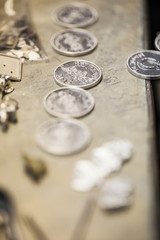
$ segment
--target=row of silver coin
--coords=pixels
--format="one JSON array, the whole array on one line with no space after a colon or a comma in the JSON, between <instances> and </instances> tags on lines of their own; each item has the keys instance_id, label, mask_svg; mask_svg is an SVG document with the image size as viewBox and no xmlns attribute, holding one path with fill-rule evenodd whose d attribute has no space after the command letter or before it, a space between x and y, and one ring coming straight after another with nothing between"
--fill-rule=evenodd
<instances>
[{"instance_id":1,"label":"row of silver coin","mask_svg":"<svg viewBox=\"0 0 160 240\"><path fill-rule=\"evenodd\" d=\"M54 77L57 84L62 87L51 91L45 96L43 104L46 111L51 115L62 119L54 120L50 120L42 124L37 131L37 140L38 144L43 150L52 154L61 155L66 155L74 153L84 149L89 144L91 137L88 128L81 122L77 120L71 120L74 118L79 118L84 116L93 110L94 106L94 99L91 94L83 89L87 89L96 85L100 82L102 75L100 68L95 64L91 62L83 60L71 60L58 66L54 72ZM85 4L79 3L71 3L58 8L53 12L52 17L57 23L65 27L74 27L74 29L69 29L59 32L52 36L51 41L52 47L60 54L68 56L78 56L86 54L94 50L97 45L97 40L95 36L86 30L77 28L78 27L85 27L95 22L98 17L96 10ZM64 119L65 118L71 118L71 119Z\"/></svg>"},{"instance_id":2,"label":"row of silver coin","mask_svg":"<svg viewBox=\"0 0 160 240\"><path fill-rule=\"evenodd\" d=\"M81 160L76 163L73 175L72 184L72 188L77 191L84 192L91 190L95 187L101 186L98 201L100 206L104 209L115 209L125 207L130 205L132 201L132 195L133 190L131 184L127 181L123 179L110 179L105 182L105 178L113 172L119 171L124 161L126 161L132 156L132 145L129 141L119 140L104 144L101 147L94 149L91 161L85 160ZM54 72L54 77L57 84L63 88L53 90L46 95L44 99L44 106L46 111L53 116L63 118L67 117L74 118L79 118L91 112L94 107L94 100L91 94L84 90L96 85L101 81L102 75L101 71L97 65L91 62L83 60L72 60L59 65ZM78 56L86 54L94 50L97 45L97 40L94 35L83 29L77 29L77 27L84 27L96 21L98 16L97 12L93 9L81 3L72 3L56 9L53 13L53 19L59 24L65 27L74 27L74 29L64 30L52 36L51 41L52 47L60 54L68 56ZM90 141L90 134L87 127L81 122L73 120L59 120L55 122L50 120L42 125L37 133L41 136L38 137L40 146L47 152L58 155L65 155L74 153L79 151L86 147ZM85 20L84 13L89 11L92 18ZM72 16L66 22L66 17L69 13ZM78 20L73 18L78 15Z\"/></svg>"},{"instance_id":3,"label":"row of silver coin","mask_svg":"<svg viewBox=\"0 0 160 240\"><path fill-rule=\"evenodd\" d=\"M129 72L135 76L144 79L149 80L153 80L160 79L160 52L155 50L143 50L133 54L128 58L127 63L127 67ZM160 34L158 34L155 40L155 46L157 50L160 50Z\"/></svg>"}]
</instances>

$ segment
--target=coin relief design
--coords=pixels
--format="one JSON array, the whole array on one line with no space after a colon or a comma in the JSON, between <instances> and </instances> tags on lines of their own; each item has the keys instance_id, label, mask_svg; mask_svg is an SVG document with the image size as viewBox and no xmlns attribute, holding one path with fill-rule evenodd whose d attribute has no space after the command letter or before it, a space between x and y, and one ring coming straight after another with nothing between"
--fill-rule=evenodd
<instances>
[{"instance_id":1,"label":"coin relief design","mask_svg":"<svg viewBox=\"0 0 160 240\"><path fill-rule=\"evenodd\" d=\"M69 3L71 4L64 5L59 7L53 11L52 16L53 20L58 24L65 27L84 27L94 23L98 18L98 16L97 11L93 8L85 4L79 3Z\"/></svg>"},{"instance_id":2,"label":"coin relief design","mask_svg":"<svg viewBox=\"0 0 160 240\"><path fill-rule=\"evenodd\" d=\"M67 30L61 31L56 34L52 36L51 40L51 44L54 49L59 53L63 55L70 56L77 56L84 55L94 50L97 45L97 40L95 36L89 32L85 30L81 29L74 29L70 30Z\"/></svg>"},{"instance_id":3,"label":"coin relief design","mask_svg":"<svg viewBox=\"0 0 160 240\"><path fill-rule=\"evenodd\" d=\"M56 155L69 155L78 152L86 147L89 143L91 138L90 139L90 134L86 125L81 122L77 120L50 120L45 122L37 129L36 138L37 144L38 144L40 148L46 152Z\"/></svg>"},{"instance_id":4,"label":"coin relief design","mask_svg":"<svg viewBox=\"0 0 160 240\"><path fill-rule=\"evenodd\" d=\"M86 89L92 87L96 85L101 81L102 75L100 68L95 64L91 62L83 60L72 60L74 61L69 61L62 64L57 67L54 73L54 77L57 84L61 86L69 86L80 87Z\"/></svg>"},{"instance_id":5,"label":"coin relief design","mask_svg":"<svg viewBox=\"0 0 160 240\"><path fill-rule=\"evenodd\" d=\"M160 78L160 52L156 51L146 50L147 51L142 51L135 53L128 58L127 62L127 66L130 73L140 78L147 79L153 79Z\"/></svg>"},{"instance_id":6,"label":"coin relief design","mask_svg":"<svg viewBox=\"0 0 160 240\"><path fill-rule=\"evenodd\" d=\"M47 112L52 115L58 117L71 117L76 118L84 116L92 110L94 106L94 100L91 94L86 91L79 88L61 88L52 91L49 93L47 95L44 99L44 107Z\"/></svg>"}]
</instances>

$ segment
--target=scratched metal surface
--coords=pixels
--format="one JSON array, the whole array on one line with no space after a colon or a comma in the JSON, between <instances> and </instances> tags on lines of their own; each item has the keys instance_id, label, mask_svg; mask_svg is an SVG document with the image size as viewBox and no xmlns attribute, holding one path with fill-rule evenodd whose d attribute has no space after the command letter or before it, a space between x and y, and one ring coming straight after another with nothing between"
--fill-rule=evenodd
<instances>
[{"instance_id":1,"label":"scratched metal surface","mask_svg":"<svg viewBox=\"0 0 160 240\"><path fill-rule=\"evenodd\" d=\"M11 192L16 202L21 215L29 215L33 217L49 239L71 240L77 228L78 223L82 225L85 240L118 240L122 239L139 240L154 240L154 188L152 178L152 165L154 154L151 143L153 136L153 122L149 116L148 101L152 106L150 83L148 82L146 92L146 84L144 80L138 79L129 74L126 68L126 60L129 55L136 51L143 49L143 38L144 40L142 2L138 0L92 0L82 1L95 7L99 13L99 20L87 29L97 36L99 43L95 51L85 56L78 58L93 61L102 69L103 79L101 83L88 91L94 96L96 104L93 112L80 120L88 126L92 135L92 141L89 147L81 153L65 157L56 157L43 152L36 145L34 136L36 127L51 117L45 111L42 105L43 98L49 91L58 87L53 80L53 71L57 65L72 58L60 55L53 50L50 44L51 35L62 28L52 22L51 11L61 3L67 3L72 1L44 0L29 0L30 5L32 21L45 51L48 56L48 61L24 64L23 68L22 81L13 84L16 90L11 95L19 101L18 121L17 125L11 125L8 133L0 133L0 184ZM135 153L131 160L123 166L118 175L128 177L135 187L134 205L127 210L113 213L104 212L95 204L91 214L85 224L85 217L84 210L89 198L97 195L96 191L92 193L78 193L73 191L70 186L73 167L77 160L90 158L93 148L99 146L105 142L116 138L125 138L130 140L134 143ZM38 156L44 160L48 168L48 174L40 184L33 183L24 172L22 154L25 153ZM152 107L149 114L152 115ZM76 235L75 240L80 239Z\"/></svg>"}]
</instances>

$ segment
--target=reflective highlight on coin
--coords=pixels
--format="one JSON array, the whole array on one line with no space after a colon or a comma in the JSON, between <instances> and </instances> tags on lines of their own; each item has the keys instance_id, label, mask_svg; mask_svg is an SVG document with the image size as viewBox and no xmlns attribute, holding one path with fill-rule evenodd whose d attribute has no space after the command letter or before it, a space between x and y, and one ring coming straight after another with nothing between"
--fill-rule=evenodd
<instances>
[{"instance_id":1,"label":"reflective highlight on coin","mask_svg":"<svg viewBox=\"0 0 160 240\"><path fill-rule=\"evenodd\" d=\"M57 84L61 86L69 86L80 87L86 89L92 87L96 85L101 81L102 75L100 68L95 64L91 62L83 60L71 60L73 61L69 61L62 64L57 67L54 73L54 77Z\"/></svg>"},{"instance_id":2,"label":"reflective highlight on coin","mask_svg":"<svg viewBox=\"0 0 160 240\"><path fill-rule=\"evenodd\" d=\"M49 153L56 155L69 155L78 152L86 147L89 143L91 138L90 135L88 128L81 122L77 120L62 120L58 119L60 120L50 120L45 122L37 129L36 138L37 143L41 149Z\"/></svg>"},{"instance_id":3,"label":"reflective highlight on coin","mask_svg":"<svg viewBox=\"0 0 160 240\"><path fill-rule=\"evenodd\" d=\"M92 110L94 106L94 100L91 94L88 92L82 89L78 88L62 88L51 91L50 93L46 94L48 95L44 98L44 106L47 112L54 116L59 117L67 117L76 118L84 116Z\"/></svg>"},{"instance_id":4,"label":"reflective highlight on coin","mask_svg":"<svg viewBox=\"0 0 160 240\"><path fill-rule=\"evenodd\" d=\"M82 3L74 2L76 3L72 3L65 5L61 6L56 9L55 10L52 15L53 20L58 24L62 26L71 28L72 27L84 27L92 24L97 20L98 16L97 11L93 8Z\"/></svg>"},{"instance_id":5,"label":"reflective highlight on coin","mask_svg":"<svg viewBox=\"0 0 160 240\"><path fill-rule=\"evenodd\" d=\"M77 56L84 55L92 51L96 48L97 44L97 40L95 36L88 31L87 31L83 29L69 29L67 30L61 31L52 36L51 40L51 44L54 49L59 53L63 55L70 56Z\"/></svg>"},{"instance_id":6,"label":"reflective highlight on coin","mask_svg":"<svg viewBox=\"0 0 160 240\"><path fill-rule=\"evenodd\" d=\"M160 51L160 35L159 33L155 39L155 42L154 42L156 49Z\"/></svg>"},{"instance_id":7,"label":"reflective highlight on coin","mask_svg":"<svg viewBox=\"0 0 160 240\"><path fill-rule=\"evenodd\" d=\"M128 58L127 63L128 71L135 76L145 79L156 79L160 78L160 52L156 51L147 50L143 51L142 51L135 53Z\"/></svg>"}]
</instances>

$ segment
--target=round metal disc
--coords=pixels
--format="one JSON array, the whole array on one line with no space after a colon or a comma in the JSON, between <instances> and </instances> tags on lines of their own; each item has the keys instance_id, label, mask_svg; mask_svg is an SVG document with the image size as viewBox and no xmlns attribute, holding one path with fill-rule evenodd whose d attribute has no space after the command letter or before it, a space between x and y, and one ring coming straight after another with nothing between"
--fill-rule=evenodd
<instances>
[{"instance_id":1,"label":"round metal disc","mask_svg":"<svg viewBox=\"0 0 160 240\"><path fill-rule=\"evenodd\" d=\"M155 39L155 43L154 41L156 49L160 51L160 35L159 33Z\"/></svg>"},{"instance_id":2,"label":"round metal disc","mask_svg":"<svg viewBox=\"0 0 160 240\"><path fill-rule=\"evenodd\" d=\"M44 99L44 106L47 112L52 115L58 117L65 117L76 118L81 117L87 114L93 109L94 105L94 100L91 94L88 92L82 89L78 88L61 88L52 91L48 93L46 97Z\"/></svg>"},{"instance_id":3,"label":"round metal disc","mask_svg":"<svg viewBox=\"0 0 160 240\"><path fill-rule=\"evenodd\" d=\"M70 56L79 56L84 55L92 51L96 48L97 44L97 40L95 36L88 31L83 29L66 29L68 30L64 30L57 33L51 37L51 44L54 49L59 53L63 55Z\"/></svg>"},{"instance_id":4,"label":"round metal disc","mask_svg":"<svg viewBox=\"0 0 160 240\"><path fill-rule=\"evenodd\" d=\"M135 53L128 58L127 63L128 71L135 76L136 76L140 78L152 80L160 78L160 53L159 51L145 50L146 51L142 51Z\"/></svg>"},{"instance_id":5,"label":"round metal disc","mask_svg":"<svg viewBox=\"0 0 160 240\"><path fill-rule=\"evenodd\" d=\"M78 152L83 149L89 144L90 140L90 134L88 128L81 122L77 120L64 120L58 119L60 120L50 120L43 123L38 129L36 135L36 140L40 148L46 152L56 155L69 155Z\"/></svg>"},{"instance_id":6,"label":"round metal disc","mask_svg":"<svg viewBox=\"0 0 160 240\"><path fill-rule=\"evenodd\" d=\"M76 2L74 3L72 3L65 5L59 7L53 11L52 16L53 20L58 24L64 27L72 28L73 27L85 27L92 24L98 19L98 15L96 10L93 8L85 4Z\"/></svg>"},{"instance_id":7,"label":"round metal disc","mask_svg":"<svg viewBox=\"0 0 160 240\"><path fill-rule=\"evenodd\" d=\"M83 60L73 60L64 63L60 65L55 69L54 76L56 83L61 86L65 86L70 87L68 86L80 87L86 89L92 87L96 85L101 81L102 75L100 68L95 64L91 62Z\"/></svg>"}]
</instances>

